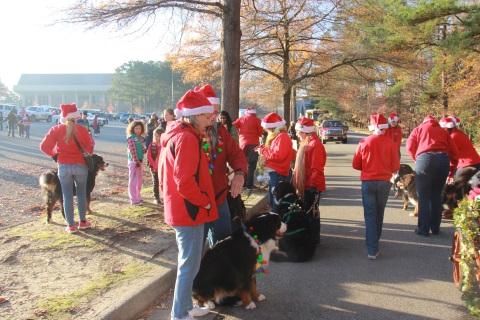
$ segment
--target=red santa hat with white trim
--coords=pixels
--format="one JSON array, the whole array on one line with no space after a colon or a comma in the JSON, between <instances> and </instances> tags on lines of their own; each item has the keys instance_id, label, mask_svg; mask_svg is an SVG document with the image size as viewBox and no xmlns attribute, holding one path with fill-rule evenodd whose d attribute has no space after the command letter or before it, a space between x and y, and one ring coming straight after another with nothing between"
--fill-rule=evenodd
<instances>
[{"instance_id":1,"label":"red santa hat with white trim","mask_svg":"<svg viewBox=\"0 0 480 320\"><path fill-rule=\"evenodd\" d=\"M265 129L274 129L280 127L285 126L286 122L276 113L272 112L268 114L262 119L261 126Z\"/></svg>"},{"instance_id":2,"label":"red santa hat with white trim","mask_svg":"<svg viewBox=\"0 0 480 320\"><path fill-rule=\"evenodd\" d=\"M192 90L188 90L180 99L177 103L175 111L175 115L178 117L184 117L197 115L207 113L213 113L214 109L213 105L210 102L204 95L199 92L196 92Z\"/></svg>"},{"instance_id":3,"label":"red santa hat with white trim","mask_svg":"<svg viewBox=\"0 0 480 320\"><path fill-rule=\"evenodd\" d=\"M388 118L388 123L392 123L393 122L398 123L400 119L399 119L398 115L394 112L390 113L390 114Z\"/></svg>"},{"instance_id":4,"label":"red santa hat with white trim","mask_svg":"<svg viewBox=\"0 0 480 320\"><path fill-rule=\"evenodd\" d=\"M313 120L309 118L303 117L299 119L295 125L295 130L298 131L306 133L310 133L315 132L315 125Z\"/></svg>"},{"instance_id":5,"label":"red santa hat with white trim","mask_svg":"<svg viewBox=\"0 0 480 320\"><path fill-rule=\"evenodd\" d=\"M461 121L460 118L459 118L455 116L449 116L449 118L450 118L454 121L456 126L457 126L459 125Z\"/></svg>"},{"instance_id":6,"label":"red santa hat with white trim","mask_svg":"<svg viewBox=\"0 0 480 320\"><path fill-rule=\"evenodd\" d=\"M213 105L218 105L220 104L220 100L217 96L213 88L210 84L206 84L201 87L196 86L194 89L195 92L199 92L203 94L210 102Z\"/></svg>"},{"instance_id":7,"label":"red santa hat with white trim","mask_svg":"<svg viewBox=\"0 0 480 320\"><path fill-rule=\"evenodd\" d=\"M387 129L388 127L388 125L387 120L383 114L381 114L375 113L370 116L370 124L368 127L370 131L374 131L377 129Z\"/></svg>"},{"instance_id":8,"label":"red santa hat with white trim","mask_svg":"<svg viewBox=\"0 0 480 320\"><path fill-rule=\"evenodd\" d=\"M68 104L61 104L60 106L61 112L59 121L63 124L67 122L68 120L73 119L75 120L81 118L81 113L79 112L75 103L72 103Z\"/></svg>"},{"instance_id":9,"label":"red santa hat with white trim","mask_svg":"<svg viewBox=\"0 0 480 320\"><path fill-rule=\"evenodd\" d=\"M456 123L453 117L442 117L444 118L440 119L439 123L442 128L447 128L449 129L454 128L456 127Z\"/></svg>"},{"instance_id":10,"label":"red santa hat with white trim","mask_svg":"<svg viewBox=\"0 0 480 320\"><path fill-rule=\"evenodd\" d=\"M248 107L245 111L245 114L256 114L256 109L252 107Z\"/></svg>"}]
</instances>

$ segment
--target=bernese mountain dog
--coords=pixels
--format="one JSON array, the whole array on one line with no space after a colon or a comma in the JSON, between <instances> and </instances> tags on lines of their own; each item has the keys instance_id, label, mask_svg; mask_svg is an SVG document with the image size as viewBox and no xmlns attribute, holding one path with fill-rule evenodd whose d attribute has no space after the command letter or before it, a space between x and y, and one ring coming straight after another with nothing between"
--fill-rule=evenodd
<instances>
[{"instance_id":1,"label":"bernese mountain dog","mask_svg":"<svg viewBox=\"0 0 480 320\"><path fill-rule=\"evenodd\" d=\"M395 192L394 197L396 199L403 195L403 190L398 188L398 183L402 177L408 174L415 174L415 172L411 167L410 165L406 164L400 164L400 166L398 172L393 175L391 179L391 182L393 186L393 191Z\"/></svg>"},{"instance_id":2,"label":"bernese mountain dog","mask_svg":"<svg viewBox=\"0 0 480 320\"><path fill-rule=\"evenodd\" d=\"M320 231L318 227L318 223L313 216L313 212L308 213L305 211L293 185L289 182L283 181L276 186L273 191L274 198L276 205L276 211L280 216L282 220L287 226L287 231L283 237L279 240L278 244L279 250L273 251L270 260L280 262L284 261L297 262L305 262L311 260L315 253L319 239Z\"/></svg>"},{"instance_id":3,"label":"bernese mountain dog","mask_svg":"<svg viewBox=\"0 0 480 320\"><path fill-rule=\"evenodd\" d=\"M415 179L415 173L411 174L407 174L400 177L396 184L397 188L402 192L403 204L402 210L407 210L410 202L414 207L414 211L408 215L416 217L418 216L418 205L419 205Z\"/></svg>"},{"instance_id":4,"label":"bernese mountain dog","mask_svg":"<svg viewBox=\"0 0 480 320\"><path fill-rule=\"evenodd\" d=\"M200 306L207 306L212 309L218 304L224 304L228 301L232 302L235 298L247 309L252 309L256 307L255 301L263 301L266 297L256 291L256 274L260 272L266 272L269 261L271 251L276 248L276 240L282 237L286 230L286 225L282 223L279 215L274 213L262 213L251 218L239 229L230 236L214 245L211 249L206 252L201 262L200 269L193 282L193 297Z\"/></svg>"},{"instance_id":5,"label":"bernese mountain dog","mask_svg":"<svg viewBox=\"0 0 480 320\"><path fill-rule=\"evenodd\" d=\"M51 223L52 212L55 205L59 200L61 209L62 215L65 218L61 185L58 176L58 169L53 169L41 174L39 178L39 182L44 198L46 209L47 223ZM94 164L94 171L89 171L87 179L87 188L86 192L87 202L87 213L91 213L90 203L91 201L91 193L94 189L96 177L99 171L104 171L110 165L104 161L103 157L93 154L92 156ZM74 185L74 195L75 193L75 183Z\"/></svg>"},{"instance_id":6,"label":"bernese mountain dog","mask_svg":"<svg viewBox=\"0 0 480 320\"><path fill-rule=\"evenodd\" d=\"M443 193L443 197L442 201L444 209L442 213L442 217L446 219L453 219L453 211L458 207L458 203L470 192L471 188L470 179L476 174L478 170L474 167L466 167L461 169L462 171L457 175L452 183L446 184Z\"/></svg>"}]
</instances>

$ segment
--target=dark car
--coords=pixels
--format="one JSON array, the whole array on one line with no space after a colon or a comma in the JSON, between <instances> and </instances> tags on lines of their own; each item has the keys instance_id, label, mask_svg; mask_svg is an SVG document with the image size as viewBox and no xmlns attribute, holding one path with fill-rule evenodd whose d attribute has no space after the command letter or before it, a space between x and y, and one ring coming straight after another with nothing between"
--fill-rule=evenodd
<instances>
[{"instance_id":1,"label":"dark car","mask_svg":"<svg viewBox=\"0 0 480 320\"><path fill-rule=\"evenodd\" d=\"M341 142L345 144L347 143L347 136L348 126L344 125L340 120L325 120L321 123L319 132L321 140L324 144L328 141L336 141Z\"/></svg>"}]
</instances>

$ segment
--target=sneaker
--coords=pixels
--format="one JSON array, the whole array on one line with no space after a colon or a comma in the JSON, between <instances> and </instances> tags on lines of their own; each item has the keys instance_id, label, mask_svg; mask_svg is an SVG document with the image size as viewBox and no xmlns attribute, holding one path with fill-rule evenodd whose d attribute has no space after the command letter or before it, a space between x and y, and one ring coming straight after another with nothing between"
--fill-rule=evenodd
<instances>
[{"instance_id":1,"label":"sneaker","mask_svg":"<svg viewBox=\"0 0 480 320\"><path fill-rule=\"evenodd\" d=\"M78 231L77 226L73 225L74 226L67 226L65 229L66 232L69 233L74 233Z\"/></svg>"},{"instance_id":2,"label":"sneaker","mask_svg":"<svg viewBox=\"0 0 480 320\"><path fill-rule=\"evenodd\" d=\"M194 318L189 315L188 316L180 318L174 317L173 316L172 320L194 320Z\"/></svg>"},{"instance_id":3,"label":"sneaker","mask_svg":"<svg viewBox=\"0 0 480 320\"><path fill-rule=\"evenodd\" d=\"M82 229L87 229L91 228L91 223L89 221L85 220L86 221L81 221L79 222L78 229L84 230Z\"/></svg>"},{"instance_id":4,"label":"sneaker","mask_svg":"<svg viewBox=\"0 0 480 320\"><path fill-rule=\"evenodd\" d=\"M379 251L374 255L372 255L368 254L367 257L369 260L376 260L378 256L380 251Z\"/></svg>"},{"instance_id":5,"label":"sneaker","mask_svg":"<svg viewBox=\"0 0 480 320\"><path fill-rule=\"evenodd\" d=\"M194 306L192 310L189 311L189 316L194 317L201 317L207 315L210 311L210 309L206 307L202 307Z\"/></svg>"}]
</instances>

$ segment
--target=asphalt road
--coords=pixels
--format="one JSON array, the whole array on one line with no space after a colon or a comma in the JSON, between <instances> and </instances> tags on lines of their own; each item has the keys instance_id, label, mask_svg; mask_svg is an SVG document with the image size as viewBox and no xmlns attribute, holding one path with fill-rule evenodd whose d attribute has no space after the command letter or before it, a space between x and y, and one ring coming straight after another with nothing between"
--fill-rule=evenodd
<instances>
[{"instance_id":1,"label":"asphalt road","mask_svg":"<svg viewBox=\"0 0 480 320\"><path fill-rule=\"evenodd\" d=\"M38 185L38 176L47 169L55 168L56 164L39 150L39 143L49 129L54 124L43 122L34 122L31 127L30 139L21 138L17 136L15 138L7 137L7 132L4 125L4 131L0 131L0 229L38 218L40 207L43 203ZM126 125L116 122L101 128L101 134L95 138L95 152L103 156L106 161L110 163L109 173L122 172L127 172L126 142L125 131ZM101 185L102 180L106 180L108 175L104 175L96 181ZM107 185L112 181L103 181Z\"/></svg>"},{"instance_id":2,"label":"asphalt road","mask_svg":"<svg viewBox=\"0 0 480 320\"><path fill-rule=\"evenodd\" d=\"M413 320L430 319L475 319L469 315L460 298L461 294L453 285L451 275L451 264L448 259L453 231L451 222L443 222L439 236L424 238L414 234L416 219L408 216L408 212L402 211L400 201L390 197L387 206L380 248L381 253L376 261L367 260L367 254L364 242L364 227L360 188L359 172L351 169L351 160L360 136L354 134L347 145L328 143L326 147L328 155L326 171L328 190L323 194L321 202L321 242L313 261L306 263L270 263L270 274L258 280L259 291L267 296L267 300L257 304L256 310L245 310L241 308L219 308L207 316L199 319L259 319L264 320L303 319L409 319ZM168 295L147 320L168 320L172 295ZM411 163L410 158L403 156L402 163Z\"/></svg>"}]
</instances>

